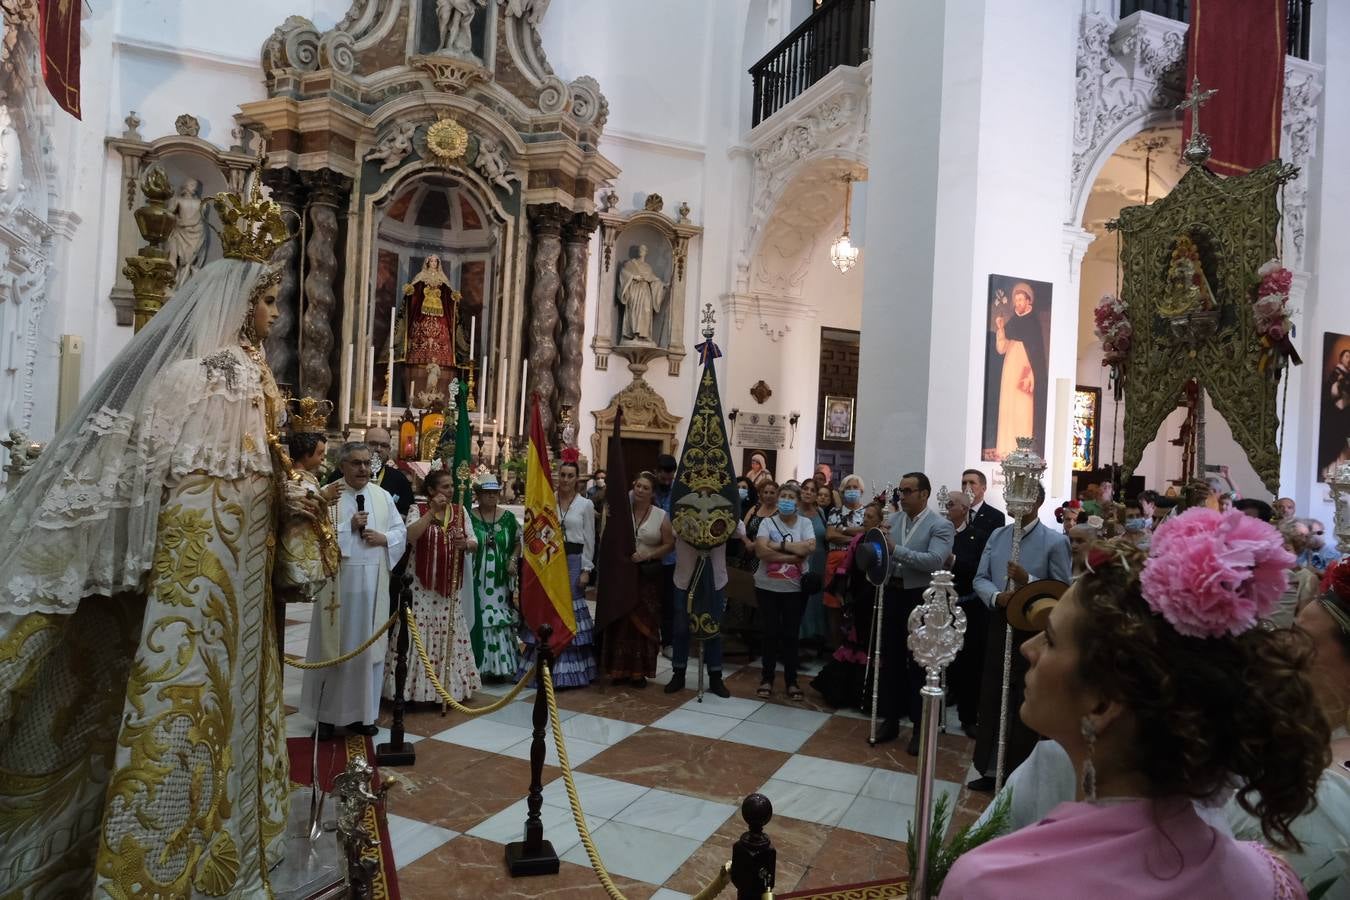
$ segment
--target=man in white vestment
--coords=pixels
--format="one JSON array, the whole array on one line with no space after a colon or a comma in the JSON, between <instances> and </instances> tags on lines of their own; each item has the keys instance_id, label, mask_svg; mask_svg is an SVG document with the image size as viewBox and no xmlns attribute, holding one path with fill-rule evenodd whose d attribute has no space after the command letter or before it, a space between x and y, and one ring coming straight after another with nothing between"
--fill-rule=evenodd
<instances>
[{"instance_id":1,"label":"man in white vestment","mask_svg":"<svg viewBox=\"0 0 1350 900\"><path fill-rule=\"evenodd\" d=\"M366 642L388 618L391 569L399 562L406 548L406 526L390 493L371 481L371 450L363 443L347 443L340 449L339 462L343 477L337 508L337 529L341 560L339 604L319 604L314 611L307 657L311 662L332 658L353 651ZM320 741L332 737L335 723L347 723L347 731L374 736L384 675L385 637L357 656L337 666L305 671L300 710L317 721Z\"/></svg>"}]
</instances>

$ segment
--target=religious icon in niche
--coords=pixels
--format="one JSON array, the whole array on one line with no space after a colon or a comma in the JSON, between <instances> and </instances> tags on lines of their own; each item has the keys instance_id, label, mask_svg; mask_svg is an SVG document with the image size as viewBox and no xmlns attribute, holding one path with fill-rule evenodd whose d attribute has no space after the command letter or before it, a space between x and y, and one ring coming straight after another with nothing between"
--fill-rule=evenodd
<instances>
[{"instance_id":1,"label":"religious icon in niche","mask_svg":"<svg viewBox=\"0 0 1350 900\"><path fill-rule=\"evenodd\" d=\"M843 397L827 395L825 399L822 433L822 440L828 441L849 442L853 441L854 408L855 400L851 397Z\"/></svg>"},{"instance_id":2,"label":"religious icon in niche","mask_svg":"<svg viewBox=\"0 0 1350 900\"><path fill-rule=\"evenodd\" d=\"M467 333L461 315L461 293L453 289L444 272L440 258L433 254L426 258L420 272L404 287L406 326L406 350L404 357L411 378L426 384L427 389L445 391L440 381L451 377L456 369L467 366L470 358ZM440 367L436 383L428 381L432 364Z\"/></svg>"},{"instance_id":3,"label":"religious icon in niche","mask_svg":"<svg viewBox=\"0 0 1350 900\"><path fill-rule=\"evenodd\" d=\"M752 397L760 404L764 404L773 393L769 385L764 380L759 380L749 391Z\"/></svg>"},{"instance_id":4,"label":"religious icon in niche","mask_svg":"<svg viewBox=\"0 0 1350 900\"><path fill-rule=\"evenodd\" d=\"M657 343L656 316L661 310L667 287L648 261L649 248L645 243L637 246L637 255L624 263L620 269L618 281L618 299L624 310L622 325L622 338L625 343Z\"/></svg>"},{"instance_id":5,"label":"religious icon in niche","mask_svg":"<svg viewBox=\"0 0 1350 900\"><path fill-rule=\"evenodd\" d=\"M1072 467L1075 472L1096 470L1098 462L1099 431L1101 388L1079 385L1074 392L1071 429L1071 453Z\"/></svg>"},{"instance_id":6,"label":"religious icon in niche","mask_svg":"<svg viewBox=\"0 0 1350 900\"><path fill-rule=\"evenodd\" d=\"M1326 331L1324 338L1323 372L1319 429L1318 481L1329 482L1329 472L1340 463L1350 460L1350 336Z\"/></svg>"},{"instance_id":7,"label":"religious icon in niche","mask_svg":"<svg viewBox=\"0 0 1350 900\"><path fill-rule=\"evenodd\" d=\"M1016 449L1016 439L1021 436L1031 436L1034 450L1044 457L1051 302L1052 285L1047 282L991 274L989 281L989 320L987 337L981 459L995 462Z\"/></svg>"}]
</instances>

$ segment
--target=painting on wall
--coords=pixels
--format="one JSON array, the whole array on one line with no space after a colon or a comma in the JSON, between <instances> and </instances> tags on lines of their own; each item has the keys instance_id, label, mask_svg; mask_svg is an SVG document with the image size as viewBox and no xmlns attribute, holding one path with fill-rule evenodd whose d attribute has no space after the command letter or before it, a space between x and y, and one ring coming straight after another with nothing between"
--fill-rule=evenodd
<instances>
[{"instance_id":1,"label":"painting on wall","mask_svg":"<svg viewBox=\"0 0 1350 900\"><path fill-rule=\"evenodd\" d=\"M1098 467L1101 388L1081 385L1074 389L1071 428L1071 451L1072 467L1075 472L1092 471Z\"/></svg>"},{"instance_id":2,"label":"painting on wall","mask_svg":"<svg viewBox=\"0 0 1350 900\"><path fill-rule=\"evenodd\" d=\"M855 398L826 395L824 403L824 412L822 434L822 439L828 441L851 442L853 438L854 410Z\"/></svg>"},{"instance_id":3,"label":"painting on wall","mask_svg":"<svg viewBox=\"0 0 1350 900\"><path fill-rule=\"evenodd\" d=\"M1045 455L1045 439L1052 283L1002 275L990 275L988 291L988 311L981 458L986 461L998 461L1015 449L1017 437L1030 436L1035 453Z\"/></svg>"},{"instance_id":4,"label":"painting on wall","mask_svg":"<svg viewBox=\"0 0 1350 900\"><path fill-rule=\"evenodd\" d=\"M1320 412L1318 451L1318 481L1327 482L1329 473L1334 466L1350 458L1350 335L1327 332L1324 336L1323 369Z\"/></svg>"}]
</instances>

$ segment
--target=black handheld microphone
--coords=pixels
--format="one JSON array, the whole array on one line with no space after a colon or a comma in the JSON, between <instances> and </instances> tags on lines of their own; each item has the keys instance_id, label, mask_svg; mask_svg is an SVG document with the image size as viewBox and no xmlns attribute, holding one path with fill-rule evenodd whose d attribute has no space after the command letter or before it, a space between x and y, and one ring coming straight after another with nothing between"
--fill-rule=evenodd
<instances>
[{"instance_id":1,"label":"black handheld microphone","mask_svg":"<svg viewBox=\"0 0 1350 900\"><path fill-rule=\"evenodd\" d=\"M363 494L357 494L355 498L358 513L364 513L365 509L365 498ZM364 537L364 526L358 530L358 534Z\"/></svg>"}]
</instances>

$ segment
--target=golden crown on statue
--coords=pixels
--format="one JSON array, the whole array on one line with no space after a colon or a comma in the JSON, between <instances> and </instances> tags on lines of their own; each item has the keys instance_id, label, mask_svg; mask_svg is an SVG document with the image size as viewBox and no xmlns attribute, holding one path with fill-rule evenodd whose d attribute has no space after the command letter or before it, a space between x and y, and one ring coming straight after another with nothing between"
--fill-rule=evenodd
<instances>
[{"instance_id":1,"label":"golden crown on statue","mask_svg":"<svg viewBox=\"0 0 1350 900\"><path fill-rule=\"evenodd\" d=\"M327 400L318 400L308 397L303 397L290 400L290 426L292 433L326 433L329 419L333 410L333 404Z\"/></svg>"},{"instance_id":2,"label":"golden crown on statue","mask_svg":"<svg viewBox=\"0 0 1350 900\"><path fill-rule=\"evenodd\" d=\"M247 202L240 194L221 192L211 198L222 222L220 236L224 258L269 262L275 250L293 237L286 225L280 205L275 201L263 196L261 189L261 167L253 172L251 188Z\"/></svg>"}]
</instances>

